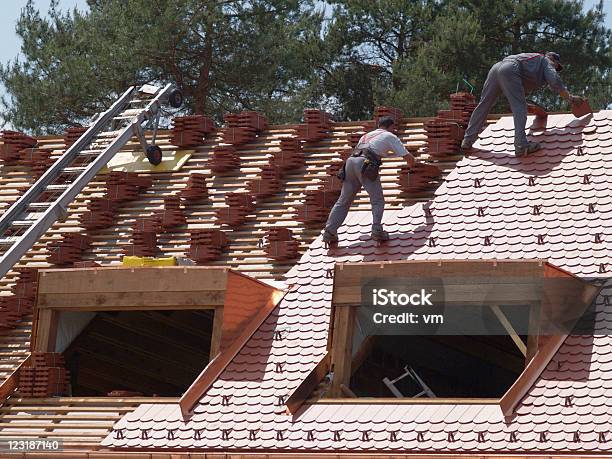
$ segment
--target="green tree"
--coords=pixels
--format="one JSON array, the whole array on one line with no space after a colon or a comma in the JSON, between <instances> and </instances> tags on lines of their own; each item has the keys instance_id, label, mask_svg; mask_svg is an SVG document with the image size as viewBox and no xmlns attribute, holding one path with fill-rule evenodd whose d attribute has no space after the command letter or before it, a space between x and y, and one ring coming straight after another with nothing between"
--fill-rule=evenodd
<instances>
[{"instance_id":1,"label":"green tree","mask_svg":"<svg viewBox=\"0 0 612 459\"><path fill-rule=\"evenodd\" d=\"M612 102L611 59L611 31L605 27L602 2L590 11L585 11L582 0L440 0L386 1L345 0L331 2L333 14L331 27L326 37L326 44L338 50L334 70L349 74L365 64L378 66L379 72L361 73L361 79L349 79L351 92L330 84L325 86L338 100L338 106L345 107L352 103L352 112L371 113L374 104L388 103L396 105L409 115L431 115L446 103L449 92L454 91L465 75L475 87L478 95L490 67L505 56L515 53L554 50L560 53L565 66L563 77L571 92L588 96L594 108L604 108ZM552 92L543 90L531 96L551 109L567 109L566 105ZM347 99L350 94L372 94L361 99L361 106ZM507 110L502 99L499 110Z\"/></svg>"},{"instance_id":2,"label":"green tree","mask_svg":"<svg viewBox=\"0 0 612 459\"><path fill-rule=\"evenodd\" d=\"M5 85L8 95L2 102L2 117L16 127L37 133L58 131L69 125L81 122L108 105L130 85L149 82L177 84L185 94L187 111L211 114L219 119L224 112L243 109L263 110L273 121L298 119L304 106L313 96L317 83L313 71L321 54L321 27L323 15L310 1L286 0L215 1L204 0L89 0L89 12L62 13L53 0L48 18L41 15L29 0L18 21L16 31L23 41L22 58L0 67L0 81Z\"/></svg>"}]
</instances>

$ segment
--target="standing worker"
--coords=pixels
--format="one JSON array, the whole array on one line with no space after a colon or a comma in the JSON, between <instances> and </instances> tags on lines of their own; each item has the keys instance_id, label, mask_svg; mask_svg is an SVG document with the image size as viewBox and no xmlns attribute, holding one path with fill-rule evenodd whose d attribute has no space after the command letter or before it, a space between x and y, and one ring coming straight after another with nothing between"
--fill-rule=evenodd
<instances>
[{"instance_id":1,"label":"standing worker","mask_svg":"<svg viewBox=\"0 0 612 459\"><path fill-rule=\"evenodd\" d=\"M373 221L372 226L372 238L378 241L385 241L389 239L388 233L384 231L381 223L384 210L384 200L383 191L379 175L379 169L383 157L405 157L410 167L414 165L415 159L406 149L398 137L391 131L396 121L391 117L381 117L378 122L378 128L362 136L350 157L345 162L339 176L343 181L341 193L330 213L323 236L323 242L334 243L338 241L337 231L346 218L349 209L356 195L363 186L366 190L369 196L372 208Z\"/></svg>"},{"instance_id":2,"label":"standing worker","mask_svg":"<svg viewBox=\"0 0 612 459\"><path fill-rule=\"evenodd\" d=\"M490 111L502 91L509 103L513 114L515 133L515 156L524 156L540 149L541 145L536 142L528 142L525 131L527 115L527 103L525 97L525 92L530 92L547 84L573 105L581 102L582 98L570 94L558 74L563 68L560 62L560 55L554 52L547 52L546 54L534 53L523 53L506 57L491 68L486 79L479 104L472 114L461 145L461 149L464 153L471 149Z\"/></svg>"}]
</instances>

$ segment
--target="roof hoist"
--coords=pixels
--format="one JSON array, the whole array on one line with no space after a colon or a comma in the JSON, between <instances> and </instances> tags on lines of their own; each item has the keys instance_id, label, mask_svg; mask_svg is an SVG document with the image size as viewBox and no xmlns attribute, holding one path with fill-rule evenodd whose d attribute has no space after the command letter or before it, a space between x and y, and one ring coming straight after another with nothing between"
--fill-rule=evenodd
<instances>
[{"instance_id":1,"label":"roof hoist","mask_svg":"<svg viewBox=\"0 0 612 459\"><path fill-rule=\"evenodd\" d=\"M152 164L156 165L160 163L162 158L162 150L155 144L163 103L178 109L183 103L182 93L170 84L162 88L151 85L145 85L141 87L131 87L117 99L109 109L94 116L86 132L72 145L59 158L0 218L0 278L5 276L8 272L55 222L66 217L69 205L83 189L120 149L124 147L134 135L138 138L145 155ZM145 131L153 131L148 140Z\"/></svg>"}]
</instances>

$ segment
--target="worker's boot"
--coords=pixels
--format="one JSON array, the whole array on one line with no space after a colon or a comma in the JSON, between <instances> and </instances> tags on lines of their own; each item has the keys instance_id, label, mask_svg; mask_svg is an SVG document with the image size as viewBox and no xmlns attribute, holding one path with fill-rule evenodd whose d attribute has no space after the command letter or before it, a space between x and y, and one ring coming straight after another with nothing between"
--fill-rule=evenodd
<instances>
[{"instance_id":1,"label":"worker's boot","mask_svg":"<svg viewBox=\"0 0 612 459\"><path fill-rule=\"evenodd\" d=\"M379 230L373 230L371 234L372 239L376 241L382 242L390 240L389 239L389 234L385 231L381 229Z\"/></svg>"},{"instance_id":2,"label":"worker's boot","mask_svg":"<svg viewBox=\"0 0 612 459\"><path fill-rule=\"evenodd\" d=\"M470 143L467 139L463 139L461 145L460 149L461 153L467 156L472 149L472 143Z\"/></svg>"},{"instance_id":3,"label":"worker's boot","mask_svg":"<svg viewBox=\"0 0 612 459\"><path fill-rule=\"evenodd\" d=\"M337 235L325 230L323 234L323 242L324 242L328 244L333 244L337 243L339 239Z\"/></svg>"},{"instance_id":4,"label":"worker's boot","mask_svg":"<svg viewBox=\"0 0 612 459\"><path fill-rule=\"evenodd\" d=\"M515 151L515 155L518 157L523 157L528 155L541 149L542 147L540 143L536 142L528 142L527 145L521 147L517 147Z\"/></svg>"}]
</instances>

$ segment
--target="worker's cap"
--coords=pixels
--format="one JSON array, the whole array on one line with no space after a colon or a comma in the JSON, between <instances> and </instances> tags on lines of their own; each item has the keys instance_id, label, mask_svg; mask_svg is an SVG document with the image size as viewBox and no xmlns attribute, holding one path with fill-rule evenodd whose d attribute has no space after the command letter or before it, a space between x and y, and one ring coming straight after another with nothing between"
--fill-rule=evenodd
<instances>
[{"instance_id":1,"label":"worker's cap","mask_svg":"<svg viewBox=\"0 0 612 459\"><path fill-rule=\"evenodd\" d=\"M555 52L550 51L546 53L546 57L553 61L555 65L557 71L562 71L563 67L561 63L561 59L559 54Z\"/></svg>"}]
</instances>

